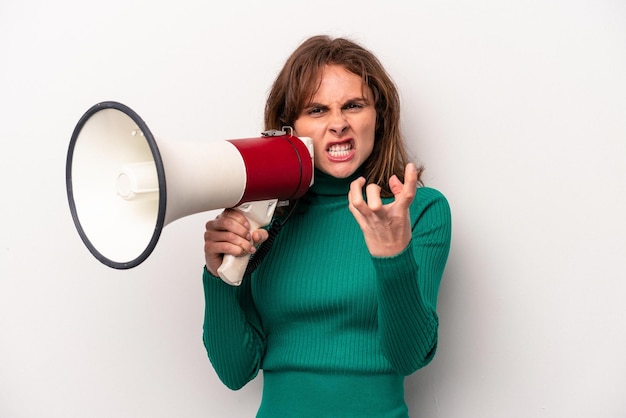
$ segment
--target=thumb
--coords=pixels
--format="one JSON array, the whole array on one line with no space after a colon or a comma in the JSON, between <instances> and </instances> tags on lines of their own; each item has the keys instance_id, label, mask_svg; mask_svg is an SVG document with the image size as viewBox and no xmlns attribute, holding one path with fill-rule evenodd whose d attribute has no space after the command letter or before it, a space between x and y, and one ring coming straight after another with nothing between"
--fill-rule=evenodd
<instances>
[{"instance_id":1,"label":"thumb","mask_svg":"<svg viewBox=\"0 0 626 418\"><path fill-rule=\"evenodd\" d=\"M253 230L252 237L253 245L257 246L261 244L268 239L269 234L267 230L263 229L258 229L254 231Z\"/></svg>"}]
</instances>

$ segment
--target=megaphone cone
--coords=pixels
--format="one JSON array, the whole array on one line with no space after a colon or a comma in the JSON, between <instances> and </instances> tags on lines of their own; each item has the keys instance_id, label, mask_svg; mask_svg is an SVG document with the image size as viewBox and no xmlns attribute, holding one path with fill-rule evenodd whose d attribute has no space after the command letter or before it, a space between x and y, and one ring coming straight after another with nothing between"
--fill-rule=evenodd
<instances>
[{"instance_id":1,"label":"megaphone cone","mask_svg":"<svg viewBox=\"0 0 626 418\"><path fill-rule=\"evenodd\" d=\"M256 138L210 141L157 142L144 121L130 108L120 103L110 101L96 104L81 117L72 135L67 156L66 171L66 186L72 218L82 240L92 254L105 265L118 269L127 269L135 267L147 259L156 246L163 227L176 220L188 215L221 208L239 208L251 221L252 228L263 226L270 222L277 201L301 197L313 182L313 151L310 139L296 137L287 132L275 131ZM237 260L244 268L238 267L233 278L219 272L223 279L231 284L239 284L247 259Z\"/></svg>"}]
</instances>

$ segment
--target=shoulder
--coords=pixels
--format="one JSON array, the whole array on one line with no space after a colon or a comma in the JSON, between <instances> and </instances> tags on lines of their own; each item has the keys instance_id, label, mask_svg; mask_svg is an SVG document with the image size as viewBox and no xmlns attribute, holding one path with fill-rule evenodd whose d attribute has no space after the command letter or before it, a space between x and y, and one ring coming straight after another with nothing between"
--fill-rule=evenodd
<instances>
[{"instance_id":1,"label":"shoulder","mask_svg":"<svg viewBox=\"0 0 626 418\"><path fill-rule=\"evenodd\" d=\"M441 200L446 200L446 198L442 192L436 189L430 187L424 186L422 187L418 187L416 191L416 197L428 198L436 200L443 199Z\"/></svg>"},{"instance_id":2,"label":"shoulder","mask_svg":"<svg viewBox=\"0 0 626 418\"><path fill-rule=\"evenodd\" d=\"M449 206L447 199L442 192L436 189L428 187L420 187L416 190L416 194L413 202L413 206L420 207L428 206L433 204L437 204L445 206Z\"/></svg>"},{"instance_id":3,"label":"shoulder","mask_svg":"<svg viewBox=\"0 0 626 418\"><path fill-rule=\"evenodd\" d=\"M432 217L438 218L445 223L450 223L451 213L450 206L447 199L442 192L436 189L428 187L420 187L416 190L416 194L410 209L412 218L415 221L427 214Z\"/></svg>"}]
</instances>

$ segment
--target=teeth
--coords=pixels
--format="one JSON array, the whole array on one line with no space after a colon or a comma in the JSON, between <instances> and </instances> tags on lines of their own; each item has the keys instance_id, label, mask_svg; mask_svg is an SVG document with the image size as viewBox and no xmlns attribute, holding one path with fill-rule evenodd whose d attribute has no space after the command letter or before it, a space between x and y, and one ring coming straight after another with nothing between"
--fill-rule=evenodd
<instances>
[{"instance_id":1,"label":"teeth","mask_svg":"<svg viewBox=\"0 0 626 418\"><path fill-rule=\"evenodd\" d=\"M340 156L347 155L352 148L351 144L346 143L344 144L337 144L330 146L327 150L331 155L336 156Z\"/></svg>"}]
</instances>

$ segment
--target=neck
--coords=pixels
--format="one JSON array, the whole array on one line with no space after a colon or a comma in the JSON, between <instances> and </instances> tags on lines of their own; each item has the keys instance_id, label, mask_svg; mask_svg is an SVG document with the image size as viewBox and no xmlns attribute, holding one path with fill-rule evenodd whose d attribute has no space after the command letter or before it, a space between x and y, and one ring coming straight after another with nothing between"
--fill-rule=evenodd
<instances>
[{"instance_id":1,"label":"neck","mask_svg":"<svg viewBox=\"0 0 626 418\"><path fill-rule=\"evenodd\" d=\"M314 185L309 189L309 193L317 195L326 195L330 196L347 195L351 183L361 175L361 171L360 169L351 175L345 178L337 178L321 171L315 168L314 177Z\"/></svg>"}]
</instances>

